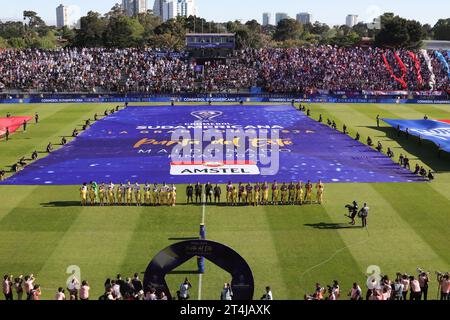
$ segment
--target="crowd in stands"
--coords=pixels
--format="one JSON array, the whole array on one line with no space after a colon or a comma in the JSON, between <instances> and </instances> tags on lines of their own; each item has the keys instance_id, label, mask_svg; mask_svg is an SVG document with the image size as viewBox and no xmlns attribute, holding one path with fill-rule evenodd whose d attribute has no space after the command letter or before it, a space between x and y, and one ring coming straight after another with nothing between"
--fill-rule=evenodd
<instances>
[{"instance_id":1,"label":"crowd in stands","mask_svg":"<svg viewBox=\"0 0 450 320\"><path fill-rule=\"evenodd\" d=\"M445 67L433 51L390 50L377 48L343 48L331 46L317 46L286 49L250 49L238 51L227 62L209 61L202 68L198 68L194 59L190 59L185 52L163 52L153 49L109 49L99 48L85 49L69 48L53 50L5 50L0 52L0 89L48 92L95 92L100 89L104 91L115 92L171 93L184 92L203 92L240 90L258 86L268 92L287 93L306 93L318 90L346 90L350 91L373 90L391 91L396 90L450 90L450 79ZM449 52L441 52L445 60L450 61Z\"/></svg>"}]
</instances>

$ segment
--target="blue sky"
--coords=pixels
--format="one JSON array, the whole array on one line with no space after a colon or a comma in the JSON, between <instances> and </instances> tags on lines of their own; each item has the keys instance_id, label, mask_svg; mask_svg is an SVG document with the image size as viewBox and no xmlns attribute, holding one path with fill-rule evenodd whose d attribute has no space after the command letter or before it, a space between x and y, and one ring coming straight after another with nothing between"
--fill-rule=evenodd
<instances>
[{"instance_id":1,"label":"blue sky","mask_svg":"<svg viewBox=\"0 0 450 320\"><path fill-rule=\"evenodd\" d=\"M272 12L273 16L277 12L285 12L294 18L296 13L305 11L313 14L313 19L333 25L345 23L345 16L350 13L359 15L359 20L366 21L370 20L379 13L388 12L393 12L407 18L411 18L434 25L439 18L450 18L450 0L432 0L428 1L420 0L327 0L197 0L200 16L216 21L225 21L237 19L247 20L256 19L260 21L263 12ZM73 15L83 15L92 10L104 13L120 0L0 0L1 6L0 19L21 19L23 10L34 10L50 24L55 23L55 7L61 3L74 6ZM150 6L153 7L153 0L148 0Z\"/></svg>"}]
</instances>

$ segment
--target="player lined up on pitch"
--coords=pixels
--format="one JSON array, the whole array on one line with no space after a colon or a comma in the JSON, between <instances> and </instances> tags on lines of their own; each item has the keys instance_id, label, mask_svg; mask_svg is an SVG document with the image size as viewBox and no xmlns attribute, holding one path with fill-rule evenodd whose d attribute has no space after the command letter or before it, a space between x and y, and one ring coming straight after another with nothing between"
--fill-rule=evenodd
<instances>
[{"instance_id":1,"label":"player lined up on pitch","mask_svg":"<svg viewBox=\"0 0 450 320\"><path fill-rule=\"evenodd\" d=\"M131 184L131 183L115 185L111 181L108 185L104 183L99 185L95 182L91 182L90 184L84 183L80 189L81 205L84 206L89 205L93 206L97 205L104 206L108 205L113 206L117 205L122 206L124 205L129 206L133 205L140 206L142 205L157 206L161 205L176 206L176 188L174 184L169 186L163 182L162 186L146 184L142 189L140 183Z\"/></svg>"},{"instance_id":2,"label":"player lined up on pitch","mask_svg":"<svg viewBox=\"0 0 450 320\"><path fill-rule=\"evenodd\" d=\"M313 194L314 185L309 179L304 185L303 182L278 184L277 180L270 184L266 182L262 183L246 184L240 183L235 185L230 181L225 187L225 204L229 206L248 205L256 206L263 205L299 205L316 203L322 205L324 192L324 183L319 180L315 186L316 192L314 201ZM133 184L129 183L115 185L112 181L108 184L103 183L99 185L93 181L88 184L84 183L80 188L81 205L99 206L143 206L175 206L177 202L177 189L174 184L168 185L164 182L162 185L146 183L143 187L137 182ZM186 204L222 204L222 189L220 185L204 184L198 183L194 185L190 184L186 186Z\"/></svg>"}]
</instances>

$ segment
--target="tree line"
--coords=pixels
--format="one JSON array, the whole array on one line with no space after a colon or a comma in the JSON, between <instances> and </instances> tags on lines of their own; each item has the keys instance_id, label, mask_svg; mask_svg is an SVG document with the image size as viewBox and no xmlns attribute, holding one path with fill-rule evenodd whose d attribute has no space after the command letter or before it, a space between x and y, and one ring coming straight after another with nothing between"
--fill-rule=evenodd
<instances>
[{"instance_id":1,"label":"tree line","mask_svg":"<svg viewBox=\"0 0 450 320\"><path fill-rule=\"evenodd\" d=\"M302 24L293 19L285 19L279 22L277 26L262 26L255 19L244 23L237 21L230 21L226 23L217 23L198 17L180 17L163 22L150 11L129 18L117 4L107 13L103 15L91 11L80 19L80 29L74 29L64 27L59 29L53 26L48 26L34 11L24 11L24 21L0 22L0 48L38 48L47 49L59 47L105 47L114 48L137 47L150 47L181 50L184 46L186 33L217 33L228 32L236 34L236 44L238 49L272 47L280 47L284 48L308 45L323 45L352 46L358 45L364 39L371 38L373 44L380 47L397 48L418 48L422 46L422 41L427 39L442 40L450 40L450 18L440 20L433 26L428 24L422 25L419 21L405 19L390 13L385 13L381 18L381 30L371 29L364 23L359 23L351 28L345 25L331 27L324 23Z\"/></svg>"}]
</instances>

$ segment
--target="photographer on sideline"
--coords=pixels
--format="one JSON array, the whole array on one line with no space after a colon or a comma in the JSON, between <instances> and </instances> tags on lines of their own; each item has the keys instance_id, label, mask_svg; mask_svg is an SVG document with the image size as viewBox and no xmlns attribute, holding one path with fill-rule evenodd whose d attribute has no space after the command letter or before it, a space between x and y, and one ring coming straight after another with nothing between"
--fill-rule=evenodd
<instances>
[{"instance_id":1,"label":"photographer on sideline","mask_svg":"<svg viewBox=\"0 0 450 320\"><path fill-rule=\"evenodd\" d=\"M268 286L266 287L266 291L263 295L260 300L273 300L273 296L271 290L272 289Z\"/></svg>"},{"instance_id":2,"label":"photographer on sideline","mask_svg":"<svg viewBox=\"0 0 450 320\"><path fill-rule=\"evenodd\" d=\"M367 226L367 218L369 214L369 208L365 202L363 206L361 209L358 214L358 215L362 220L362 228L368 227Z\"/></svg>"},{"instance_id":3,"label":"photographer on sideline","mask_svg":"<svg viewBox=\"0 0 450 320\"><path fill-rule=\"evenodd\" d=\"M429 273L422 270L423 269L418 268L417 270L419 273L418 279L420 286L421 291L421 295L420 299L426 301L427 301L428 291L429 284L428 286L429 280L428 275Z\"/></svg>"},{"instance_id":4,"label":"photographer on sideline","mask_svg":"<svg viewBox=\"0 0 450 320\"><path fill-rule=\"evenodd\" d=\"M232 286L228 283L226 283L225 282L224 287L221 293L221 300L232 300L233 294L231 287Z\"/></svg>"}]
</instances>

